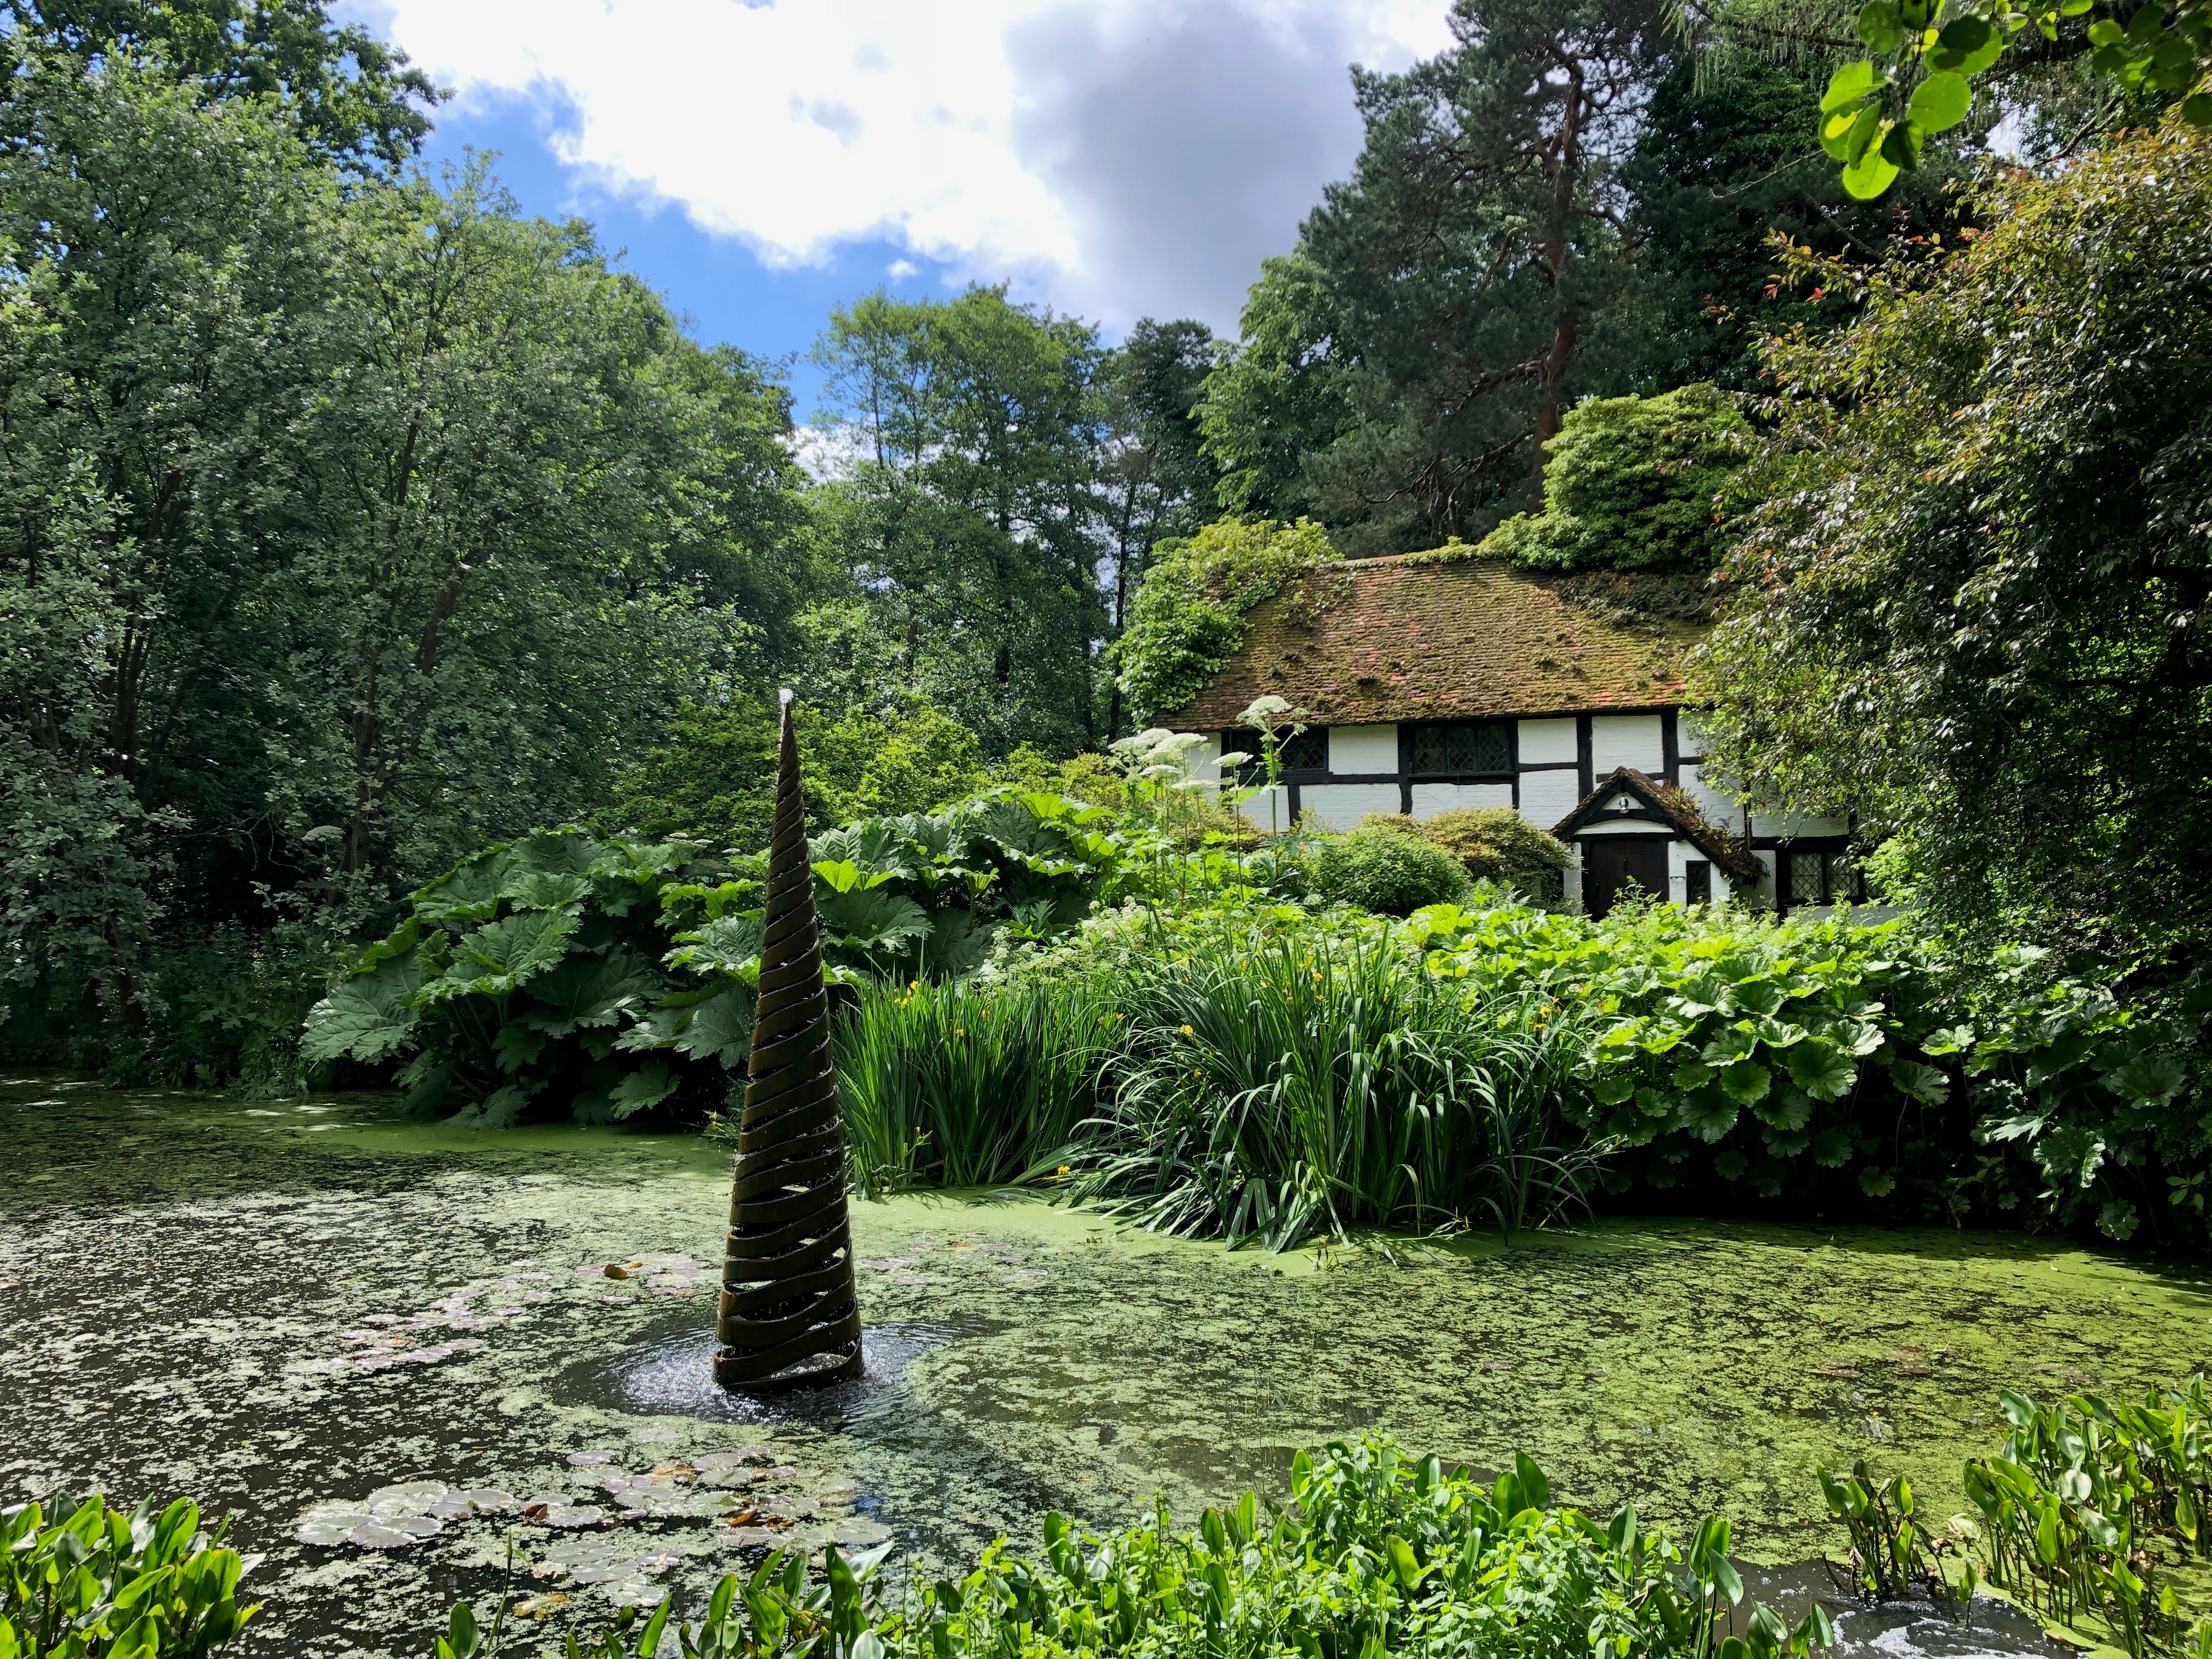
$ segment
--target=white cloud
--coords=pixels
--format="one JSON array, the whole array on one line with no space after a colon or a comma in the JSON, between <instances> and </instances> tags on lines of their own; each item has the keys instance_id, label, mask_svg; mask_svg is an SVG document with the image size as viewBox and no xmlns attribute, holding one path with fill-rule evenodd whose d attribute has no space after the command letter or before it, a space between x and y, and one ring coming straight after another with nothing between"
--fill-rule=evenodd
<instances>
[{"instance_id":1,"label":"white cloud","mask_svg":"<svg viewBox=\"0 0 2212 1659\"><path fill-rule=\"evenodd\" d=\"M1286 247L1322 183L1350 165L1360 136L1345 71L1350 60L1396 67L1443 44L1445 0L791 0L751 6L732 0L362 0L370 21L464 99L495 91L541 97L568 112L553 141L562 161L597 187L675 202L708 232L741 237L770 265L820 264L842 243L882 239L969 276L1012 278L1023 290L1121 325L1139 313L1197 314L1225 326L1263 254Z\"/></svg>"},{"instance_id":2,"label":"white cloud","mask_svg":"<svg viewBox=\"0 0 2212 1659\"><path fill-rule=\"evenodd\" d=\"M895 283L917 274L919 268L913 261L902 258L893 260L886 268L886 273Z\"/></svg>"}]
</instances>

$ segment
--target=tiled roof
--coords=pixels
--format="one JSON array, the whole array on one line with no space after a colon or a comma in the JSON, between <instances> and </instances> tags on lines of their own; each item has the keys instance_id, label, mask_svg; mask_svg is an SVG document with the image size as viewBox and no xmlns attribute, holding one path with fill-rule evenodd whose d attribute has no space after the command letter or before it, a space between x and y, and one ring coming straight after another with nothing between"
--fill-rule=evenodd
<instances>
[{"instance_id":1,"label":"tiled roof","mask_svg":"<svg viewBox=\"0 0 2212 1659\"><path fill-rule=\"evenodd\" d=\"M1664 705L1680 701L1682 657L1705 629L1692 622L1657 617L1632 625L1604 620L1561 595L1565 577L1529 572L1492 558L1422 562L1395 556L1333 565L1254 610L1243 645L1189 705L1157 716L1160 726L1200 732L1235 726L1239 712L1263 694L1280 695L1316 725L1553 714Z\"/></svg>"},{"instance_id":2,"label":"tiled roof","mask_svg":"<svg viewBox=\"0 0 2212 1659\"><path fill-rule=\"evenodd\" d=\"M1650 817L1670 828L1700 850L1737 884L1758 881L1763 868L1746 847L1723 829L1707 821L1685 791L1662 784L1636 769L1621 767L1602 779L1551 832L1556 839L1567 840L1594 821L1615 816L1600 810L1600 804L1617 788L1639 799L1646 811L1626 816Z\"/></svg>"}]
</instances>

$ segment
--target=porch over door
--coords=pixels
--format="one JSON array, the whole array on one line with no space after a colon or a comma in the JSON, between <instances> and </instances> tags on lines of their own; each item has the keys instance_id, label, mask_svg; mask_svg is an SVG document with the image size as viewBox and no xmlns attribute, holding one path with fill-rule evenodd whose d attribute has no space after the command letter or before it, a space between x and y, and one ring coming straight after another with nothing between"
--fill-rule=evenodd
<instances>
[{"instance_id":1,"label":"porch over door","mask_svg":"<svg viewBox=\"0 0 2212 1659\"><path fill-rule=\"evenodd\" d=\"M1658 899L1667 897L1667 842L1664 839L1611 836L1588 838L1581 842L1584 869L1583 888L1585 913L1601 919L1632 885Z\"/></svg>"}]
</instances>

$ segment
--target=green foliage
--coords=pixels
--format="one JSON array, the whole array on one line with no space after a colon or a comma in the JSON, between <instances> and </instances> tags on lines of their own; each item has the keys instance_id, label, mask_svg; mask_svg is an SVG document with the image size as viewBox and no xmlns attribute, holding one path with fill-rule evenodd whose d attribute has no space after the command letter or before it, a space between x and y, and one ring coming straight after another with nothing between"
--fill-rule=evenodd
<instances>
[{"instance_id":1,"label":"green foliage","mask_svg":"<svg viewBox=\"0 0 2212 1659\"><path fill-rule=\"evenodd\" d=\"M1361 819L1357 829L1387 830L1426 841L1457 860L1469 878L1512 889L1534 903L1557 904L1561 892L1561 874L1573 861L1572 851L1512 807L1456 809L1422 817L1395 814L1370 814Z\"/></svg>"},{"instance_id":2,"label":"green foliage","mask_svg":"<svg viewBox=\"0 0 2212 1659\"><path fill-rule=\"evenodd\" d=\"M2087 56L2094 73L2110 81L2131 100L2148 100L2153 108L2178 103L2179 117L2196 128L2212 128L2212 93L2202 88L2212 64L2212 9L2199 0L2160 0L2122 16L2097 15L2094 0L1978 0L1966 6L1936 6L1925 0L1869 0L1857 15L1856 36L1872 55L1836 68L1820 101L1821 145L1841 167L1844 188L1862 200L1881 196L1903 172L1917 167L1928 140L1965 122L1974 105L1974 81L1996 67L2016 39L2038 58ZM2025 33L2032 22L2039 40Z\"/></svg>"},{"instance_id":3,"label":"green foliage","mask_svg":"<svg viewBox=\"0 0 2212 1659\"><path fill-rule=\"evenodd\" d=\"M2212 1553L2205 1506L2212 1496L2212 1402L2201 1372L2180 1389L2151 1390L2139 1404L2078 1393L2047 1405L2010 1389L2001 1391L1998 1404L2009 1431L1997 1453L1966 1461L1962 1486L1974 1513L1953 1518L1946 1538L1917 1520L1910 1482L1899 1474L1876 1486L1863 1462L1844 1480L1820 1473L1831 1511L1850 1527L1862 1589L1883 1595L1916 1580L1956 1611L1972 1593L1978 1570L2046 1624L2081 1642L2119 1649L2136 1659L2154 1654L2203 1653L2212 1642L2212 1622L2189 1620L2177 1590L2183 1570ZM1973 1556L1953 1581L1940 1564L1970 1549Z\"/></svg>"},{"instance_id":4,"label":"green foliage","mask_svg":"<svg viewBox=\"0 0 2212 1659\"><path fill-rule=\"evenodd\" d=\"M1544 510L1509 519L1481 543L1479 551L1537 568L1711 571L1727 550L1716 497L1751 451L1751 428L1731 399L1706 385L1693 385L1655 396L1587 399L1565 415L1543 476Z\"/></svg>"},{"instance_id":5,"label":"green foliage","mask_svg":"<svg viewBox=\"0 0 2212 1659\"><path fill-rule=\"evenodd\" d=\"M734 867L691 842L605 836L565 825L485 849L414 895L410 917L359 957L307 1018L303 1059L394 1069L416 1110L459 1107L469 1122L499 1127L562 1106L580 1122L623 1120L652 1109L696 1119L720 1103L749 1051L763 923L757 857ZM863 819L813 838L811 848L823 953L833 980L871 973L957 975L979 964L999 929L1018 939L1047 940L1077 922L1116 872L1122 848L1103 810L1050 795L1003 789L937 814Z\"/></svg>"},{"instance_id":6,"label":"green foliage","mask_svg":"<svg viewBox=\"0 0 2212 1659\"><path fill-rule=\"evenodd\" d=\"M1972 1563L1962 1561L1955 1577L1946 1566L1947 1560L1961 1553L1956 1535L1934 1532L1921 1514L1910 1481L1903 1474L1877 1480L1863 1459L1841 1478L1820 1467L1816 1471L1831 1516L1844 1525L1851 1543L1847 1566L1856 1589L1877 1603L1921 1595L1953 1620L1962 1617L1972 1600L1978 1578Z\"/></svg>"},{"instance_id":7,"label":"green foliage","mask_svg":"<svg viewBox=\"0 0 2212 1659\"><path fill-rule=\"evenodd\" d=\"M562 1109L585 1123L624 1119L656 1106L696 1115L723 1099L726 1066L740 1063L749 1047L760 913L745 908L759 884L730 879L682 843L595 837L568 825L485 849L414 895L411 916L362 955L308 1015L301 1049L307 1060L394 1066L416 1111L458 1107L470 1123L507 1127L528 1112Z\"/></svg>"},{"instance_id":8,"label":"green foliage","mask_svg":"<svg viewBox=\"0 0 2212 1659\"><path fill-rule=\"evenodd\" d=\"M2212 775L2212 688L2193 621L2203 607L2212 331L2189 273L2212 261L2212 137L2176 131L2088 155L2054 176L1993 175L1972 204L1979 235L1864 274L1804 264L1796 276L1863 288L1864 317L1850 331L1789 336L1770 355L1780 386L1773 443L1741 479L1750 526L1735 565L1739 598L1710 644L1693 687L1713 763L1762 799L1850 802L1875 840L1894 837L1918 908L1944 926L1975 930L1984 945L2008 936L2101 945L2124 962L2194 959L2212 926L2212 890L2195 878L2203 778Z\"/></svg>"},{"instance_id":9,"label":"green foliage","mask_svg":"<svg viewBox=\"0 0 2212 1659\"><path fill-rule=\"evenodd\" d=\"M1001 756L1025 741L1061 755L1084 746L1095 730L1092 643L1104 629L1090 494L1097 478L1105 352L1091 325L1009 301L1004 289L976 286L947 301L899 300L880 291L834 313L814 357L829 375L825 418L842 440L848 461L822 493L832 500L825 529L892 659L856 700L872 704L897 691L919 696L981 737L985 752Z\"/></svg>"},{"instance_id":10,"label":"green foliage","mask_svg":"<svg viewBox=\"0 0 2212 1659\"><path fill-rule=\"evenodd\" d=\"M38 1502L0 1509L0 1659L191 1659L223 1649L258 1612L258 1604L240 1607L234 1596L243 1565L237 1552L220 1546L222 1526L212 1534L201 1531L198 1506L181 1498L156 1514L150 1498L126 1515L94 1496L50 1525Z\"/></svg>"},{"instance_id":11,"label":"green foliage","mask_svg":"<svg viewBox=\"0 0 2212 1659\"><path fill-rule=\"evenodd\" d=\"M153 6L133 0L9 0L0 10L14 39L50 52L70 54L85 62L150 60L201 100L267 100L277 104L314 153L359 167L399 164L414 155L431 126L426 112L441 95L426 76L359 25L333 26L325 0L190 0Z\"/></svg>"},{"instance_id":12,"label":"green foliage","mask_svg":"<svg viewBox=\"0 0 2212 1659\"><path fill-rule=\"evenodd\" d=\"M914 703L884 716L858 709L848 710L841 718L805 721L801 741L811 807L817 821L834 824L860 817L928 812L975 794L990 786L977 734L942 709L926 703Z\"/></svg>"},{"instance_id":13,"label":"green foliage","mask_svg":"<svg viewBox=\"0 0 2212 1659\"><path fill-rule=\"evenodd\" d=\"M477 167L448 173L442 189L367 165L411 146L410 78L356 30L330 28L318 5L11 5L0 42L0 844L9 848L0 946L11 980L51 975L43 1006L90 1030L171 1018L149 990L161 940L319 911L329 883L356 908L386 905L476 845L603 804L622 758L639 750L680 691L750 664L793 597L783 546L797 500L785 397L735 353L699 351L647 288L611 268L583 227L525 220Z\"/></svg>"},{"instance_id":14,"label":"green foliage","mask_svg":"<svg viewBox=\"0 0 2212 1659\"><path fill-rule=\"evenodd\" d=\"M1304 851L1312 891L1327 901L1350 904L1375 914L1403 917L1423 907L1466 897L1470 887L1467 871L1452 853L1429 840L1389 827L1364 825L1347 835L1317 838Z\"/></svg>"},{"instance_id":15,"label":"green foliage","mask_svg":"<svg viewBox=\"0 0 2212 1659\"><path fill-rule=\"evenodd\" d=\"M964 1577L912 1582L888 1611L871 1603L867 1578L826 1552L827 1587L809 1591L805 1565L775 1553L748 1582L724 1579L698 1632L682 1628L684 1658L981 1659L1007 1654L1201 1659L1224 1653L1361 1656L1372 1659L1461 1659L1480 1653L1522 1659L1583 1659L1593 1651L1668 1659L1805 1659L1832 1635L1817 1609L1793 1631L1761 1604L1751 1604L1742 1635L1727 1635L1744 1595L1741 1574L1727 1559L1728 1523L1707 1518L1686 1549L1625 1508L1603 1524L1554 1500L1542 1471L1523 1455L1491 1483L1372 1436L1293 1459L1290 1507L1263 1511L1255 1494L1200 1516L1196 1528L1177 1534L1164 1511L1115 1535L1097 1536L1048 1513L1039 1554L1021 1555L1000 1539ZM636 1652L649 1659L670 1615L665 1602L641 1632ZM621 1659L632 1650L617 1634L586 1650Z\"/></svg>"},{"instance_id":16,"label":"green foliage","mask_svg":"<svg viewBox=\"0 0 2212 1659\"><path fill-rule=\"evenodd\" d=\"M1218 520L1185 542L1162 545L1138 592L1128 628L1115 648L1120 683L1140 722L1186 704L1243 641L1246 616L1254 607L1333 561L1334 555L1321 527L1304 519L1288 525Z\"/></svg>"},{"instance_id":17,"label":"green foliage","mask_svg":"<svg viewBox=\"0 0 2212 1659\"><path fill-rule=\"evenodd\" d=\"M973 977L956 981L867 982L836 1027L836 1053L844 1137L854 1188L869 1198L918 1183L963 1188L1051 1178L1063 1164L1080 1122L1095 1109L1102 1067L1117 1043L1119 1022L1106 986L1087 978L1027 978L1013 983Z\"/></svg>"},{"instance_id":18,"label":"green foliage","mask_svg":"<svg viewBox=\"0 0 2212 1659\"><path fill-rule=\"evenodd\" d=\"M1510 991L1474 1003L1456 986L1420 972L1383 925L1370 919L1279 907L1167 921L1137 912L1092 926L1073 946L1018 970L1018 978L1073 976L1097 986L1115 1012L1115 1051L1100 1073L1099 1106L1070 1155L1075 1193L1171 1232L1255 1239L1274 1250L1365 1224L1443 1227L1474 1220L1516 1231L1579 1203L1594 1164L1559 1113L1591 1031Z\"/></svg>"}]
</instances>

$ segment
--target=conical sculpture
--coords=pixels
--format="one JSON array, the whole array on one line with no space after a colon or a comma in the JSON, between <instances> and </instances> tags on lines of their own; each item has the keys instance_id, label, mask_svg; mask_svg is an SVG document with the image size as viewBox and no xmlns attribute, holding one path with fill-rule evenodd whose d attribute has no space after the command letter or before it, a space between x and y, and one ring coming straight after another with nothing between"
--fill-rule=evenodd
<instances>
[{"instance_id":1,"label":"conical sculpture","mask_svg":"<svg viewBox=\"0 0 2212 1659\"><path fill-rule=\"evenodd\" d=\"M787 691L783 701L776 803L771 839L759 983L718 1316L714 1379L722 1388L755 1389L824 1382L859 1375L862 1366L861 1336L851 1253L842 1143L796 745Z\"/></svg>"}]
</instances>

